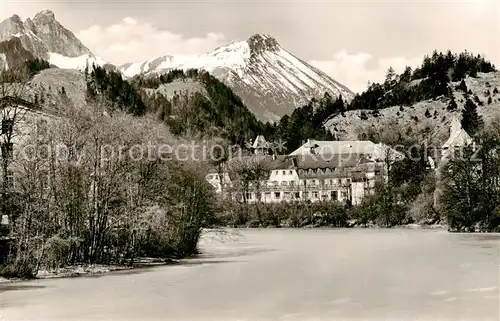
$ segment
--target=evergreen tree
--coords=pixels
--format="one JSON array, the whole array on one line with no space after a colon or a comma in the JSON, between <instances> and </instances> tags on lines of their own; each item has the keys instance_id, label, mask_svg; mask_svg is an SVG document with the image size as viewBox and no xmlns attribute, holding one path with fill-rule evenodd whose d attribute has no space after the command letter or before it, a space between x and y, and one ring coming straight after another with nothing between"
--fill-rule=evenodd
<instances>
[{"instance_id":1,"label":"evergreen tree","mask_svg":"<svg viewBox=\"0 0 500 321\"><path fill-rule=\"evenodd\" d=\"M461 123L462 127L469 135L473 136L482 128L483 122L477 112L477 107L475 103L471 99L467 99L464 108L462 112L462 118Z\"/></svg>"},{"instance_id":2,"label":"evergreen tree","mask_svg":"<svg viewBox=\"0 0 500 321\"><path fill-rule=\"evenodd\" d=\"M460 83L457 88L459 90L463 91L465 94L468 90L468 89L464 80L463 78L460 82Z\"/></svg>"},{"instance_id":3,"label":"evergreen tree","mask_svg":"<svg viewBox=\"0 0 500 321\"><path fill-rule=\"evenodd\" d=\"M453 96L449 103L447 107L448 112L449 111L453 111L457 109L458 107L456 102Z\"/></svg>"}]
</instances>

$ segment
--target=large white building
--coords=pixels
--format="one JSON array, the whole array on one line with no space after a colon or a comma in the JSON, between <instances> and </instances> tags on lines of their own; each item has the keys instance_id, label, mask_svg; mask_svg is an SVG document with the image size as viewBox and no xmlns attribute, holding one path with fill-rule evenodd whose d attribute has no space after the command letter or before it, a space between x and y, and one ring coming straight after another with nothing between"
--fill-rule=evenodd
<instances>
[{"instance_id":1,"label":"large white building","mask_svg":"<svg viewBox=\"0 0 500 321\"><path fill-rule=\"evenodd\" d=\"M285 201L331 201L350 202L354 204L359 204L365 195L372 193L377 180L387 181L385 158L390 154L392 158L399 154L395 151L389 151L381 146L370 142L338 142L316 141L311 140L289 155L265 155L261 154L231 159L221 168L211 170L207 176L207 180L211 183L217 193L226 198L250 203L254 202L273 203Z\"/></svg>"}]
</instances>

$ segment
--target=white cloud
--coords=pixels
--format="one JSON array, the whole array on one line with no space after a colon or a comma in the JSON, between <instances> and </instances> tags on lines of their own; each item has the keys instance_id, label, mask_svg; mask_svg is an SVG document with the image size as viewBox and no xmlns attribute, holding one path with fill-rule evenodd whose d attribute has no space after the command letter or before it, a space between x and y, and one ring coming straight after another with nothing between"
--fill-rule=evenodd
<instances>
[{"instance_id":1,"label":"white cloud","mask_svg":"<svg viewBox=\"0 0 500 321\"><path fill-rule=\"evenodd\" d=\"M129 62L137 62L165 55L190 55L203 53L213 49L226 43L224 34L211 32L201 37L186 38L183 35L174 33L167 30L162 30L155 26L149 23L144 23L130 17L126 17L116 24L103 27L98 25L92 26L77 33L76 36L95 54L114 64L121 64Z\"/></svg>"},{"instance_id":2,"label":"white cloud","mask_svg":"<svg viewBox=\"0 0 500 321\"><path fill-rule=\"evenodd\" d=\"M355 92L361 92L367 88L368 82L380 82L384 80L387 71L391 65L397 73L401 73L407 65L413 68L418 67L424 56L418 58L392 57L376 58L369 54L363 52L350 54L345 49L334 54L331 60L313 60L308 62L321 70L333 78L346 86Z\"/></svg>"}]
</instances>

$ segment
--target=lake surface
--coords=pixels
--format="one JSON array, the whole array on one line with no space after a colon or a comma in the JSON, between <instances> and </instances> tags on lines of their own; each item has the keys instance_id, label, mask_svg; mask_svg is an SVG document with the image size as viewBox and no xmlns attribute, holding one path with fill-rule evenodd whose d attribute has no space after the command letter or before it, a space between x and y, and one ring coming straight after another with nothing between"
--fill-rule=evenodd
<instances>
[{"instance_id":1,"label":"lake surface","mask_svg":"<svg viewBox=\"0 0 500 321\"><path fill-rule=\"evenodd\" d=\"M101 276L29 281L0 286L0 320L475 320L499 320L500 235L485 235L449 234L445 231L394 229L265 229L261 230L239 229L221 233L207 233L200 243L203 255L184 264L108 274Z\"/></svg>"}]
</instances>

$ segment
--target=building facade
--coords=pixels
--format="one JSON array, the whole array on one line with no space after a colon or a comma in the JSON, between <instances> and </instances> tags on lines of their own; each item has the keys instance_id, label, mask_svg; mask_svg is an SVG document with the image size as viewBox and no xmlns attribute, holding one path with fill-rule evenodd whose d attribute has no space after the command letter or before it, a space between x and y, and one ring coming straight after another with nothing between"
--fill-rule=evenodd
<instances>
[{"instance_id":1,"label":"building facade","mask_svg":"<svg viewBox=\"0 0 500 321\"><path fill-rule=\"evenodd\" d=\"M281 155L277 156L263 155L248 156L238 159L232 159L220 170L212 169L207 176L208 181L219 195L225 198L243 202L253 203L257 202L268 203L277 203L285 201L306 201L310 202L331 201L348 202L354 204L359 204L365 195L373 193L377 180L386 180L387 176L384 171L384 163L371 160L370 155L358 154L323 154L321 155Z\"/></svg>"}]
</instances>

